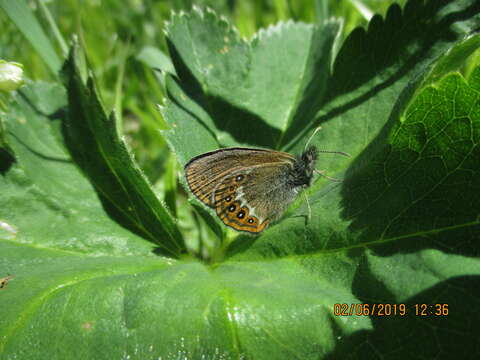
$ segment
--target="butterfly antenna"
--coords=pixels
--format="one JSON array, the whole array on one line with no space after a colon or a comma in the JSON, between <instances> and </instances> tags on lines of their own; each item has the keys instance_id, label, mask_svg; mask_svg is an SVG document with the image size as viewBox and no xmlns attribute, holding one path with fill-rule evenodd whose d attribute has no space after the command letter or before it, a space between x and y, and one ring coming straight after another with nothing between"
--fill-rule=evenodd
<instances>
[{"instance_id":1,"label":"butterfly antenna","mask_svg":"<svg viewBox=\"0 0 480 360\"><path fill-rule=\"evenodd\" d=\"M312 139L319 130L321 130L321 126L318 126L314 131L307 141L306 145L305 146L304 151L306 150L308 146Z\"/></svg>"},{"instance_id":2,"label":"butterfly antenna","mask_svg":"<svg viewBox=\"0 0 480 360\"><path fill-rule=\"evenodd\" d=\"M337 154L348 157L350 157L352 156L348 153L340 151L319 150L318 150L319 153L328 153ZM304 152L308 147L308 146L313 138L317 132L321 130L323 128L320 126L318 126L314 131L307 141L305 146L304 148Z\"/></svg>"},{"instance_id":3,"label":"butterfly antenna","mask_svg":"<svg viewBox=\"0 0 480 360\"><path fill-rule=\"evenodd\" d=\"M314 172L332 181L337 182L343 182L343 180L341 179L337 179L329 176L323 173L325 172L321 171L320 171L316 169L314 169Z\"/></svg>"},{"instance_id":4,"label":"butterfly antenna","mask_svg":"<svg viewBox=\"0 0 480 360\"><path fill-rule=\"evenodd\" d=\"M318 150L319 153L328 153L337 154L348 157L350 157L352 156L348 153L340 151L336 151L322 150Z\"/></svg>"}]
</instances>

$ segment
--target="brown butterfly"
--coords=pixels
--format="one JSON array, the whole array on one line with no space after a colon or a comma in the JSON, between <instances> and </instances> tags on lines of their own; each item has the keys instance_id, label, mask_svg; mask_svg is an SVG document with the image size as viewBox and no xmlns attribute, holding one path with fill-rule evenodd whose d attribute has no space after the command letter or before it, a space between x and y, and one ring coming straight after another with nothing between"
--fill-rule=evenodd
<instances>
[{"instance_id":1,"label":"brown butterfly","mask_svg":"<svg viewBox=\"0 0 480 360\"><path fill-rule=\"evenodd\" d=\"M301 191L311 185L319 150L312 146L305 150L301 155L296 157L288 153L271 150L248 148L226 148L206 153L192 158L185 166L186 179L190 189L196 197L209 207L214 208L218 217L227 225L239 231L254 233L262 232L272 221L277 220ZM331 153L348 154L340 152L322 151Z\"/></svg>"}]
</instances>

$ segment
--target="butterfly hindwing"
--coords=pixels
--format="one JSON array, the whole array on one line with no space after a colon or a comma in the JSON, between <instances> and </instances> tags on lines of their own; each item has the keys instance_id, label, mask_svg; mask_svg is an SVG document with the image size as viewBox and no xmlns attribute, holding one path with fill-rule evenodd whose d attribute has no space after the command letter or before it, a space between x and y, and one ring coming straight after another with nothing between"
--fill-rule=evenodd
<instances>
[{"instance_id":1,"label":"butterfly hindwing","mask_svg":"<svg viewBox=\"0 0 480 360\"><path fill-rule=\"evenodd\" d=\"M213 195L216 213L224 224L240 231L261 232L268 224L268 219L264 218L258 216L243 197L243 190L252 184L251 182L254 177L252 173L254 168L243 168L226 176L218 185L214 190Z\"/></svg>"},{"instance_id":2,"label":"butterfly hindwing","mask_svg":"<svg viewBox=\"0 0 480 360\"><path fill-rule=\"evenodd\" d=\"M291 201L286 201L285 196L290 193L292 199L295 197L290 188L288 189L286 178L288 171L291 167L291 163L276 163L274 164L259 164L233 172L224 178L214 190L214 200L216 213L225 224L239 231L246 231L256 233L263 231L268 224L283 212L284 208Z\"/></svg>"}]
</instances>

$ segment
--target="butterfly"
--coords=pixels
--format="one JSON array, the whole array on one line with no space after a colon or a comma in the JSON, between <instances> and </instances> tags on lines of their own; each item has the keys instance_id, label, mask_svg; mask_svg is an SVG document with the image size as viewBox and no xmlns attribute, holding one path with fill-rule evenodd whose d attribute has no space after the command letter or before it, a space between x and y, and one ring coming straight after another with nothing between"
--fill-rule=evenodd
<instances>
[{"instance_id":1,"label":"butterfly","mask_svg":"<svg viewBox=\"0 0 480 360\"><path fill-rule=\"evenodd\" d=\"M214 209L217 215L224 224L236 230L252 233L260 233L272 222L278 219L301 191L311 185L319 150L314 146L310 146L299 156L294 156L289 153L271 150L239 147L225 148L205 153L191 159L185 166L186 179L189 187L193 194L206 205ZM320 151L347 155L346 153L329 151Z\"/></svg>"}]
</instances>

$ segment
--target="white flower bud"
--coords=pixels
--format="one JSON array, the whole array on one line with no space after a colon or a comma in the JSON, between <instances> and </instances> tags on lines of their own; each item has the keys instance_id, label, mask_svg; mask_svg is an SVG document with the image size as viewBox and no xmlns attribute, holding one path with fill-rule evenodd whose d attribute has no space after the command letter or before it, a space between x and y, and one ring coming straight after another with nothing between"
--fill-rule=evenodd
<instances>
[{"instance_id":1,"label":"white flower bud","mask_svg":"<svg viewBox=\"0 0 480 360\"><path fill-rule=\"evenodd\" d=\"M7 62L3 60L0 60L0 91L4 91L7 92L15 90L19 88L24 83L23 76L23 65L18 63L12 62Z\"/></svg>"}]
</instances>

